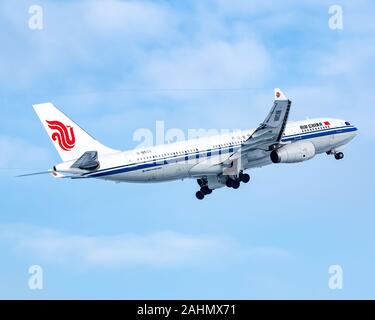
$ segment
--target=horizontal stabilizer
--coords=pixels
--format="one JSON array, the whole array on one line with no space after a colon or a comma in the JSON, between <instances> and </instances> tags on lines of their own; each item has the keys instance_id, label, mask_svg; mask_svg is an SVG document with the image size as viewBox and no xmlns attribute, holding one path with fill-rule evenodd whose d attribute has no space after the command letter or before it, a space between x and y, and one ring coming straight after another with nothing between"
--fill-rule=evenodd
<instances>
[{"instance_id":1,"label":"horizontal stabilizer","mask_svg":"<svg viewBox=\"0 0 375 320\"><path fill-rule=\"evenodd\" d=\"M15 177L24 177L29 176L40 175L45 174L52 173L52 170L48 170L48 171L37 172L26 174L18 175Z\"/></svg>"},{"instance_id":2,"label":"horizontal stabilizer","mask_svg":"<svg viewBox=\"0 0 375 320\"><path fill-rule=\"evenodd\" d=\"M15 177L23 177L39 175L46 174L50 174L55 178L64 178L79 179L88 178L85 176L80 175L82 174L73 174L68 172L51 170L46 170L48 171L37 172L26 174L18 175Z\"/></svg>"}]
</instances>

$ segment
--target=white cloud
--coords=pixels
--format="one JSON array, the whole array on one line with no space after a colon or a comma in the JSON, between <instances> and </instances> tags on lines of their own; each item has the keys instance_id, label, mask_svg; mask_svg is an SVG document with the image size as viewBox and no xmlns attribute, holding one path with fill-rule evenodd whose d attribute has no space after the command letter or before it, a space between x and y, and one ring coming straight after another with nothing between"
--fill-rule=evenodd
<instances>
[{"instance_id":1,"label":"white cloud","mask_svg":"<svg viewBox=\"0 0 375 320\"><path fill-rule=\"evenodd\" d=\"M151 86L157 86L163 88L214 88L247 87L261 84L267 76L270 69L270 60L266 49L254 39L241 39L243 40L233 42L221 40L212 41L197 45L187 45L171 50L163 50L149 54L145 58L142 64L142 69L140 73L140 77Z\"/></svg>"},{"instance_id":2,"label":"white cloud","mask_svg":"<svg viewBox=\"0 0 375 320\"><path fill-rule=\"evenodd\" d=\"M21 225L0 225L0 242L10 242L20 254L30 254L49 262L70 264L76 266L100 266L109 267L145 265L171 267L177 265L198 265L219 259L241 259L245 258L256 259L284 259L289 257L289 253L283 249L267 246L258 246L247 248L240 245L235 241L229 238L212 236L183 234L171 231L155 232L141 235L135 234L126 234L102 236L87 236L67 234L53 230Z\"/></svg>"},{"instance_id":3,"label":"white cloud","mask_svg":"<svg viewBox=\"0 0 375 320\"><path fill-rule=\"evenodd\" d=\"M1 73L0 84L10 92L34 88L36 92L47 90L43 93L48 94L47 88L62 79L67 78L68 82L62 81L69 89L76 88L81 89L98 80L89 70L94 70L98 72L115 68L120 64L125 74L126 64L131 64L134 58L134 50L146 41L158 41L169 36L174 33L175 18L166 5L154 3L150 1L123 1L109 0L107 1L55 2L42 1L40 4L44 10L43 29L38 31L29 30L27 22L29 18L27 1L4 1L0 3L0 35L2 36L4 49L0 54L0 67ZM76 73L76 68L83 68L83 72ZM48 80L54 79L53 84Z\"/></svg>"},{"instance_id":4,"label":"white cloud","mask_svg":"<svg viewBox=\"0 0 375 320\"><path fill-rule=\"evenodd\" d=\"M42 2L45 9L45 29L39 33L32 32L26 28L27 10L22 14L25 5L8 2L1 3L7 23L3 25L2 32L10 45L4 45L0 67L3 71L0 83L4 89L23 91L34 88L44 96L56 90L63 95L67 92L69 96L61 107L65 110L74 105L81 111L85 108L99 107L108 114L116 114L116 118L108 116L101 121L107 131L123 127L118 119L142 119L154 116L157 120L175 117L169 124L180 126L179 117L190 127L208 125L231 127L255 126L268 111L271 104L272 86L298 85L296 89L289 90L295 107L292 118L297 112L299 117L311 116L327 106L322 114L337 115L335 105L343 106L339 96L349 88L340 80L353 78L357 81L371 83L370 65L374 51L369 27L372 21L367 9L363 22L360 5L345 5L345 26L342 33L336 33L328 28L328 6L325 1L310 1L308 6L289 1L248 1L242 0L231 2L221 0L191 3L185 6L173 5L167 2L137 1L110 1L58 2ZM319 42L323 45L311 47L313 43L294 38L296 29L305 24L304 19L309 23L315 22L327 32L319 35ZM255 91L231 94L215 93L204 89L254 87ZM169 90L149 93L154 89L203 89L203 93ZM343 77L325 90L321 87L333 76ZM300 102L315 101L308 111L296 103L303 96ZM353 32L367 35L354 41L345 40ZM317 11L326 6L327 21ZM166 111L165 105L174 105L174 112ZM361 87L353 81L349 89ZM365 1L362 7L367 8L370 3ZM300 32L312 33L301 28ZM301 10L304 5L309 10ZM125 90L135 88L134 92ZM362 105L367 102L361 98ZM211 112L214 108L220 112Z\"/></svg>"},{"instance_id":5,"label":"white cloud","mask_svg":"<svg viewBox=\"0 0 375 320\"><path fill-rule=\"evenodd\" d=\"M86 2L81 7L86 23L89 25L93 32L97 32L111 36L115 33L120 32L123 38L132 35L136 37L164 37L172 31L175 20L174 16L170 11L168 7L160 3L157 4L149 1L123 1L110 0L106 1L93 1Z\"/></svg>"},{"instance_id":6,"label":"white cloud","mask_svg":"<svg viewBox=\"0 0 375 320\"><path fill-rule=\"evenodd\" d=\"M342 77L355 77L359 79L365 75L369 76L370 71L369 73L369 67L374 67L375 65L374 61L375 49L374 40L375 42L375 36L370 36L362 39L348 38L337 42L333 48L333 50L327 54L327 52L323 55L318 58L320 58L314 66L313 66L318 74L327 77L339 76ZM353 80L349 78L348 81Z\"/></svg>"},{"instance_id":7,"label":"white cloud","mask_svg":"<svg viewBox=\"0 0 375 320\"><path fill-rule=\"evenodd\" d=\"M214 0L213 3L218 10L223 13L232 15L241 16L247 16L252 14L256 14L260 12L272 12L276 11L280 12L284 8L288 6L290 1L267 1L257 0L253 1L243 0L230 1L222 0Z\"/></svg>"}]
</instances>

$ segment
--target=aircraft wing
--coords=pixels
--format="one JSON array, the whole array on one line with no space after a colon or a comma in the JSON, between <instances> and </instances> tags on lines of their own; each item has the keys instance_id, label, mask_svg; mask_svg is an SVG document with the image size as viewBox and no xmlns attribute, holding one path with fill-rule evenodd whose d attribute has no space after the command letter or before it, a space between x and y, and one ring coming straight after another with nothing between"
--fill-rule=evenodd
<instances>
[{"instance_id":1,"label":"aircraft wing","mask_svg":"<svg viewBox=\"0 0 375 320\"><path fill-rule=\"evenodd\" d=\"M258 127L250 137L243 143L242 148L242 152L253 149L260 149L269 151L279 144L285 129L288 118L291 105L291 101L287 99L280 89L276 88L275 91L275 99L274 104L272 108L266 118Z\"/></svg>"},{"instance_id":2,"label":"aircraft wing","mask_svg":"<svg viewBox=\"0 0 375 320\"><path fill-rule=\"evenodd\" d=\"M258 150L262 152L271 151L279 146L280 141L284 132L288 118L291 105L291 101L287 99L280 89L276 88L274 91L275 97L274 103L269 113L265 119L252 134L242 145L240 149L229 158L226 162L236 160L247 153L252 150Z\"/></svg>"}]
</instances>

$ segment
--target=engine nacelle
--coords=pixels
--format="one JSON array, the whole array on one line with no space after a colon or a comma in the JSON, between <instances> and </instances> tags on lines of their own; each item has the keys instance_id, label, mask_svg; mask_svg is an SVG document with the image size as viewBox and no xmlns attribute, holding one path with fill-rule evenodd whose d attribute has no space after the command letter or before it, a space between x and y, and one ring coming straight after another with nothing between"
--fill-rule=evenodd
<instances>
[{"instance_id":1,"label":"engine nacelle","mask_svg":"<svg viewBox=\"0 0 375 320\"><path fill-rule=\"evenodd\" d=\"M302 162L311 159L315 156L315 147L313 143L308 141L300 141L298 142L292 143L284 146L277 150L273 150L270 155L271 161L274 163L293 163Z\"/></svg>"}]
</instances>

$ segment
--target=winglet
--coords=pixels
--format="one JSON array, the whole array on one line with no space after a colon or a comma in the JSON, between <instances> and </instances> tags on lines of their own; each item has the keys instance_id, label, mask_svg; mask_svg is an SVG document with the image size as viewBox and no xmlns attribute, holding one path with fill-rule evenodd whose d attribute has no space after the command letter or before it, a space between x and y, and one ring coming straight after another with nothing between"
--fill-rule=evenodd
<instances>
[{"instance_id":1,"label":"winglet","mask_svg":"<svg viewBox=\"0 0 375 320\"><path fill-rule=\"evenodd\" d=\"M284 94L279 88L275 88L274 91L274 96L275 100L287 100L286 96Z\"/></svg>"}]
</instances>

